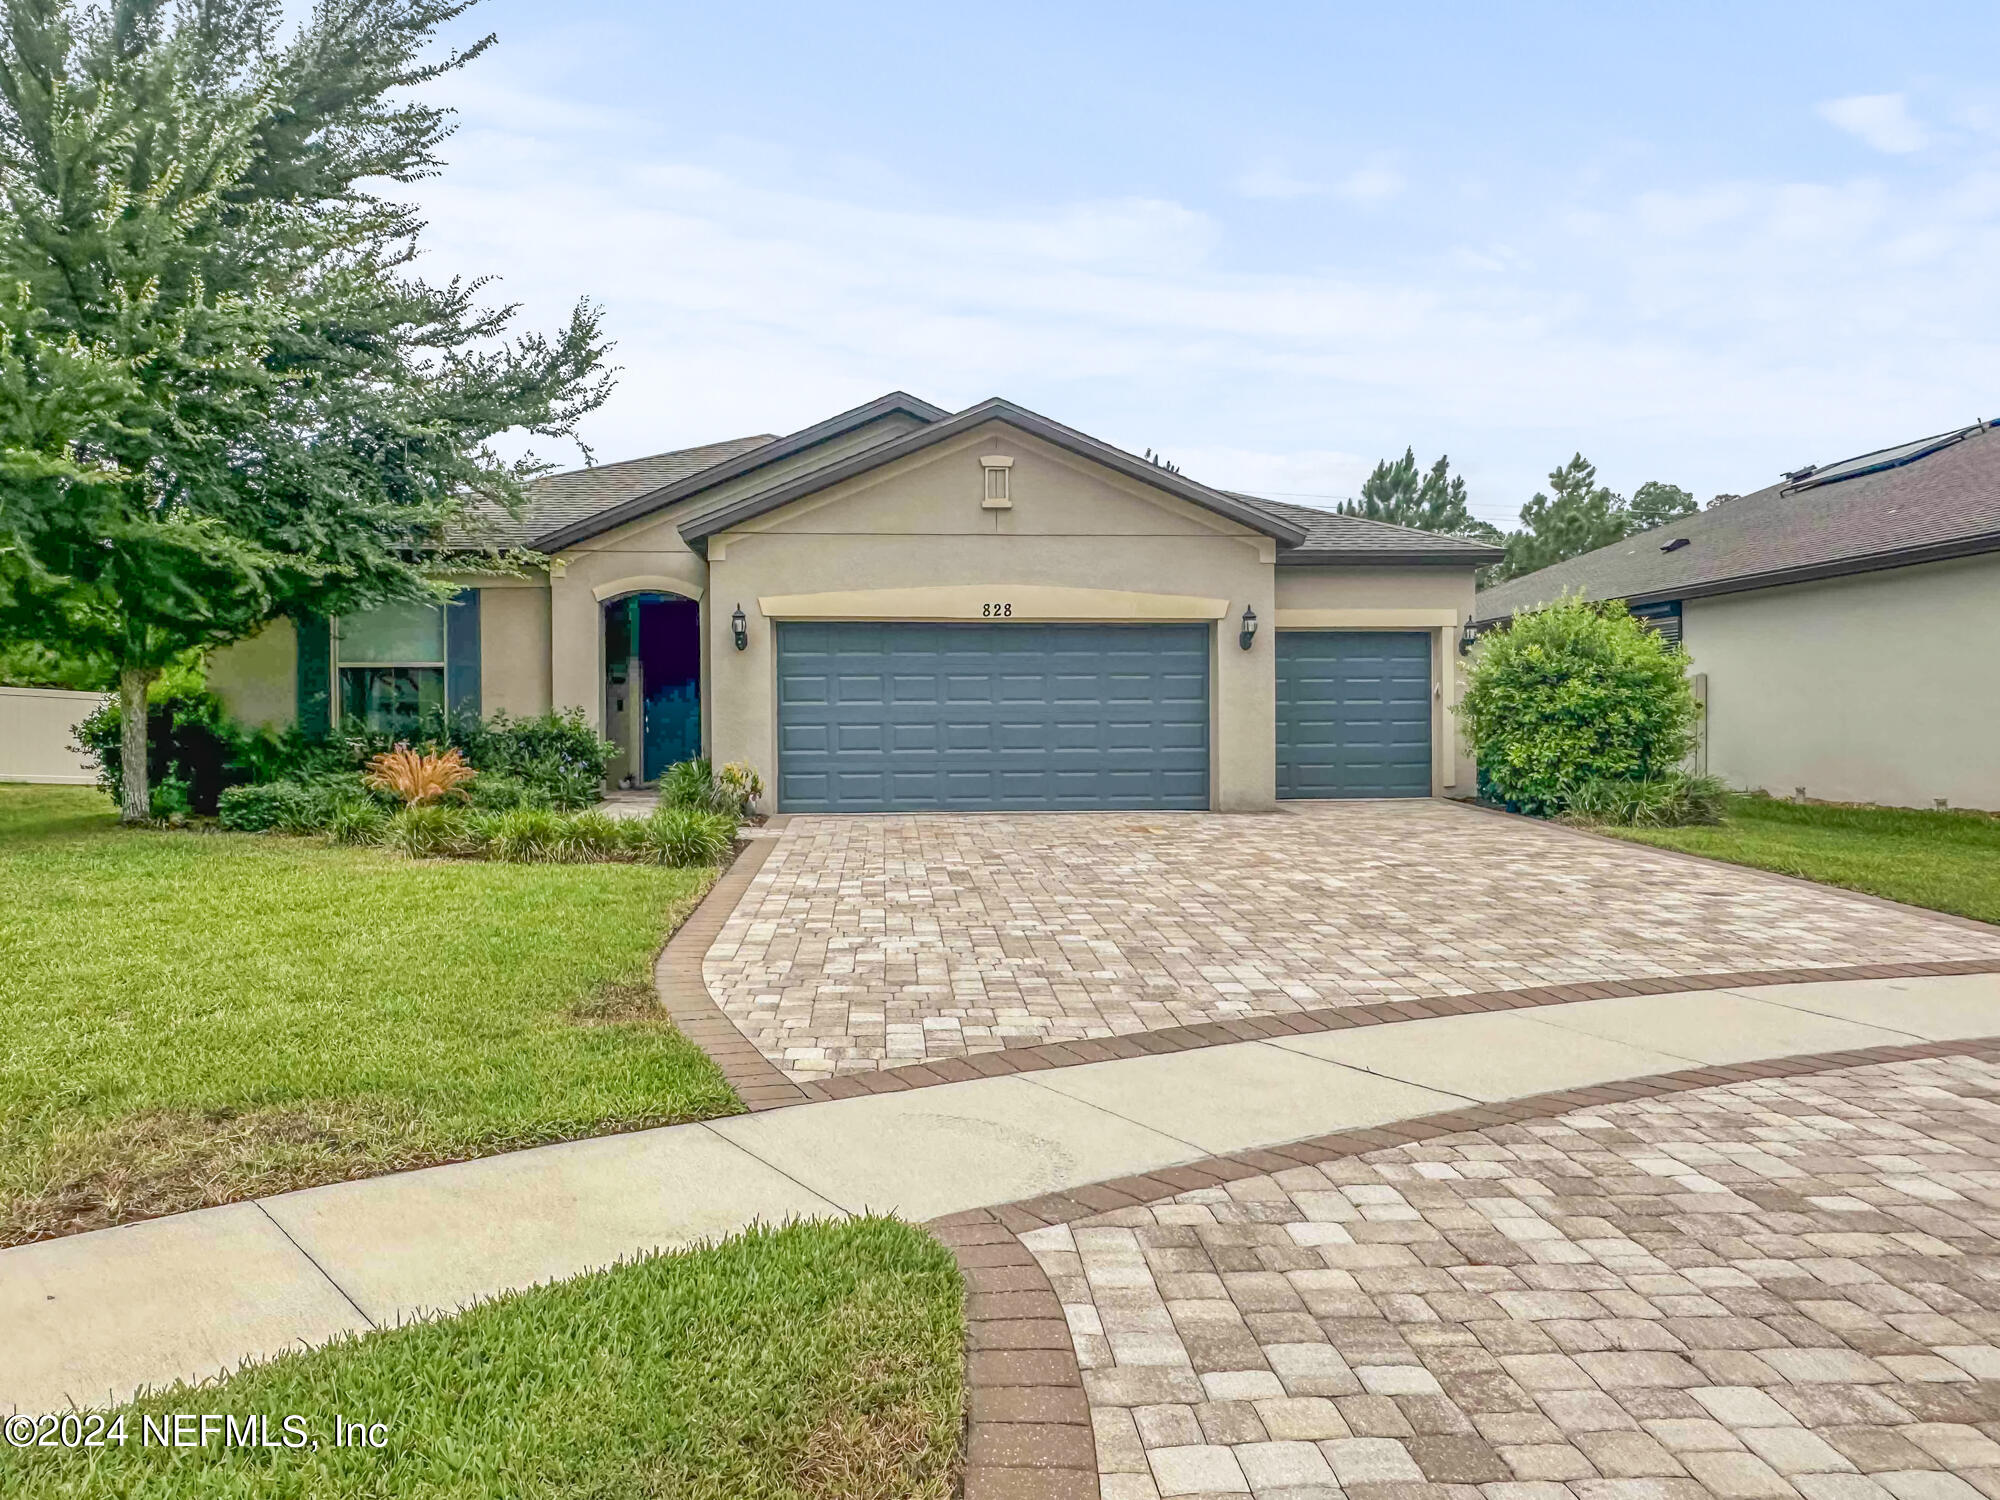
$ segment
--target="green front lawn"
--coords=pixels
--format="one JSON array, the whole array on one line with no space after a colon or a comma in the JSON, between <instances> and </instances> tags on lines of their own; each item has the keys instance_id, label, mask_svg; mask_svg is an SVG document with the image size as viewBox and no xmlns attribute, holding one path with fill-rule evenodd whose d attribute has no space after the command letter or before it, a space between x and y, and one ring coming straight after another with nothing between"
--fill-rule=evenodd
<instances>
[{"instance_id":1,"label":"green front lawn","mask_svg":"<svg viewBox=\"0 0 2000 1500\"><path fill-rule=\"evenodd\" d=\"M96 790L0 785L0 1014L0 1245L304 1186L588 1135L732 1113L741 1106L712 1061L674 1030L651 1000L650 960L717 873L639 865L519 865L409 860L383 852L273 836L120 829Z\"/></svg>"},{"instance_id":2,"label":"green front lawn","mask_svg":"<svg viewBox=\"0 0 2000 1500\"><path fill-rule=\"evenodd\" d=\"M1601 827L1600 832L1861 891L1914 905L2000 923L2000 818L1978 813L1788 803L1765 797L1737 796L1720 826L1655 829Z\"/></svg>"},{"instance_id":3,"label":"green front lawn","mask_svg":"<svg viewBox=\"0 0 2000 1500\"><path fill-rule=\"evenodd\" d=\"M707 1249L652 1259L486 1304L452 1319L381 1332L251 1368L213 1386L169 1390L123 1409L125 1445L83 1451L0 1451L0 1493L139 1500L360 1500L488 1500L650 1497L701 1500L942 1500L950 1494L961 1403L962 1283L949 1253L923 1233L893 1220L863 1219L758 1230ZM317 1448L224 1447L218 1422L206 1448L143 1447L144 1416L177 1412L268 1418L275 1443L289 1415ZM378 1431L385 1446L333 1446L335 1417Z\"/></svg>"}]
</instances>

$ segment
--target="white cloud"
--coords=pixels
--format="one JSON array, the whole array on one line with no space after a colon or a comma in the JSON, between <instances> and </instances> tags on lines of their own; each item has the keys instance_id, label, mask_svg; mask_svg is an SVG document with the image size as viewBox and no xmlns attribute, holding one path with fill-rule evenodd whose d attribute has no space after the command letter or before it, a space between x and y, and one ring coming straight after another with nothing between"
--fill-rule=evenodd
<instances>
[{"instance_id":1,"label":"white cloud","mask_svg":"<svg viewBox=\"0 0 2000 1500\"><path fill-rule=\"evenodd\" d=\"M1381 163L1365 165L1327 183L1300 177L1281 164L1266 162L1243 174L1235 184L1237 193L1246 198L1280 200L1330 195L1358 205L1373 205L1401 193L1406 184L1401 174Z\"/></svg>"},{"instance_id":2,"label":"white cloud","mask_svg":"<svg viewBox=\"0 0 2000 1500\"><path fill-rule=\"evenodd\" d=\"M1818 107L1821 116L1880 152L1903 154L1917 151L1927 144L1929 136L1924 126L1909 113L1906 97L1899 93L1848 96L1823 102Z\"/></svg>"},{"instance_id":3,"label":"white cloud","mask_svg":"<svg viewBox=\"0 0 2000 1500\"><path fill-rule=\"evenodd\" d=\"M1387 167L1377 165L1361 168L1349 174L1336 184L1333 190L1337 195L1351 202L1371 205L1401 193L1405 185L1403 176Z\"/></svg>"},{"instance_id":4,"label":"white cloud","mask_svg":"<svg viewBox=\"0 0 2000 1500\"><path fill-rule=\"evenodd\" d=\"M588 437L605 460L754 432L789 430L898 386L952 407L1003 393L1134 450L1152 445L1207 482L1266 492L1349 495L1378 457L1448 451L1468 475L1478 513L1504 521L1569 452L1582 448L1620 490L1659 477L1704 493L1747 490L1776 472L1968 420L1991 401L2000 300L1988 270L2000 253L2000 178L1974 164L1950 182L1727 182L1660 189L1617 183L1543 205L1506 191L1464 222L1465 241L1397 260L1362 238L1238 263L1225 217L1164 198L1105 198L944 208L860 162L832 177L808 161L746 143L648 157L644 134L587 121L525 140L511 129L520 111L469 104L448 172L419 186L436 273L493 271L532 325L549 326L582 294L602 300L624 373L613 403L589 421Z\"/></svg>"}]
</instances>

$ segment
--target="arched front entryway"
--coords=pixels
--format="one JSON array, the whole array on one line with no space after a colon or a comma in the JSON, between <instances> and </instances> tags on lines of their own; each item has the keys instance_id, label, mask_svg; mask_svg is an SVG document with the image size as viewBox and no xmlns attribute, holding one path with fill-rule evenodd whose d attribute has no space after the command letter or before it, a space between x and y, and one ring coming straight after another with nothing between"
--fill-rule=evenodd
<instances>
[{"instance_id":1,"label":"arched front entryway","mask_svg":"<svg viewBox=\"0 0 2000 1500\"><path fill-rule=\"evenodd\" d=\"M671 764L700 755L701 733L699 603L692 598L650 590L625 594L603 601L605 737L621 748L608 769L607 779L614 785L654 783Z\"/></svg>"}]
</instances>

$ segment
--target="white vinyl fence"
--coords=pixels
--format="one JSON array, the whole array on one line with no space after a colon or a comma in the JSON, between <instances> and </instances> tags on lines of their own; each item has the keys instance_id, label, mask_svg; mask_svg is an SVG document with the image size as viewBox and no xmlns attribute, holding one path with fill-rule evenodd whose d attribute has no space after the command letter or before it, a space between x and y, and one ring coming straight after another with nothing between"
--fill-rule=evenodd
<instances>
[{"instance_id":1,"label":"white vinyl fence","mask_svg":"<svg viewBox=\"0 0 2000 1500\"><path fill-rule=\"evenodd\" d=\"M95 764L74 747L74 727L108 696L99 693L0 686L0 781L87 784L96 780Z\"/></svg>"}]
</instances>

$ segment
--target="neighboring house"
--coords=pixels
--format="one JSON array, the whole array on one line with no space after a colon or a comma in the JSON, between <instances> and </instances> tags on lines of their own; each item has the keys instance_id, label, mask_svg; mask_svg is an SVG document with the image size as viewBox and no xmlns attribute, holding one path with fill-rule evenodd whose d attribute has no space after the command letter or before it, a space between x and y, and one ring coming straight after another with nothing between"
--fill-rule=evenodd
<instances>
[{"instance_id":1,"label":"neighboring house","mask_svg":"<svg viewBox=\"0 0 2000 1500\"><path fill-rule=\"evenodd\" d=\"M1990 422L1786 476L1780 484L1479 593L1476 611L1484 628L1565 594L1620 600L1685 646L1707 705L1706 765L1731 783L1787 796L1911 806L2000 806L2000 438Z\"/></svg>"},{"instance_id":2,"label":"neighboring house","mask_svg":"<svg viewBox=\"0 0 2000 1500\"><path fill-rule=\"evenodd\" d=\"M547 478L503 539L549 558L522 577L471 577L450 606L389 608L349 620L283 622L211 659L210 681L241 718L320 729L345 716L397 728L431 705L522 715L575 706L625 750L612 778L645 782L693 752L757 767L779 811L1270 808L1276 798L1471 795L1474 775L1453 728L1459 640L1472 608L1475 569L1500 557L1490 546L1216 490L999 399L953 414L898 392L783 438L755 437Z\"/></svg>"}]
</instances>

